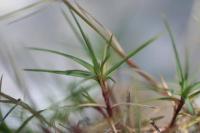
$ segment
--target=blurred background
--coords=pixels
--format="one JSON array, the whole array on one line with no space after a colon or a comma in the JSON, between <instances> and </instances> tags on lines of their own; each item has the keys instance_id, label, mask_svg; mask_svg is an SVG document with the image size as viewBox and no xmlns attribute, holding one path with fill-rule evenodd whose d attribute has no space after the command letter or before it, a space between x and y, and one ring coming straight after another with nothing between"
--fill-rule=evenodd
<instances>
[{"instance_id":1,"label":"blurred background","mask_svg":"<svg viewBox=\"0 0 200 133\"><path fill-rule=\"evenodd\" d=\"M20 98L40 109L47 107L51 103L61 100L69 94L69 88L75 80L77 83L80 79L71 77L41 73L24 72L23 68L33 68L66 69L79 68L80 66L65 58L58 56L46 53L28 50L26 47L36 47L52 49L72 54L87 60L86 55L82 46L77 39L70 26L61 13L62 4L59 2L44 2L35 7L31 7L27 10L13 15L12 13L22 8L38 2L37 0L0 0L0 74L4 75L2 91L16 98ZM200 27L200 14L199 10L200 4L199 0L122 0L77 0L77 2L101 23L115 34L122 46L127 52L137 47L146 40L159 33L164 32L164 34L161 38L145 49L133 58L139 66L159 80L162 75L166 81L171 82L176 79L175 70L175 62L170 40L164 27L162 17L165 16L171 25L181 57L184 63L185 55L189 56L190 68L190 75L194 80L198 80L199 76L199 51L200 47L199 43ZM97 55L101 53L103 47L101 38L85 24L84 30L86 30L96 49ZM117 74L125 85L128 79L121 69Z\"/></svg>"}]
</instances>

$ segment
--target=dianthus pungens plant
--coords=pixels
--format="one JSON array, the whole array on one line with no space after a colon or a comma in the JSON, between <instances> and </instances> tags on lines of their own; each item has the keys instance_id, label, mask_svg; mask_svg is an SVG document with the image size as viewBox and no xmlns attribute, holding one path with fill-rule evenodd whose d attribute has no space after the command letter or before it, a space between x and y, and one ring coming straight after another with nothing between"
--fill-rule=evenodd
<instances>
[{"instance_id":1,"label":"dianthus pungens plant","mask_svg":"<svg viewBox=\"0 0 200 133\"><path fill-rule=\"evenodd\" d=\"M75 23L78 28L80 36L83 41L84 46L91 62L90 63L78 57L57 51L48 49L31 47L30 50L46 52L62 56L72 60L82 66L85 69L71 70L59 70L37 69L25 69L26 71L41 72L63 75L78 77L83 78L84 81L93 80L99 86L101 93L103 99L105 104L100 104L91 96L85 91L80 94L82 96L87 100L80 103L81 104L68 106L66 107L68 108L77 106L82 108L85 107L89 107L94 109L98 111L108 123L108 131L116 133L119 132L141 132L143 131L135 128L142 128L139 122L138 127L130 127L126 125L121 124L119 117L124 117L119 115L125 113L119 109L121 105L126 106L130 109L130 106L138 107L139 106L143 107L154 108L154 107L141 104L131 103L131 98L130 91L126 102L116 103L113 99L112 87L111 86L110 81L114 81L112 78L112 73L118 70L122 64L126 63L132 68L141 76L149 82L151 87L158 93L162 96L155 100L165 100L173 102L174 113L172 117L171 121L162 127L157 126L155 120L161 118L159 117L148 121L149 129L147 132L153 132L152 129L157 132L175 132L182 128L190 127L194 125L200 121L199 117L195 114L199 113L193 106L192 101L200 92L198 89L200 85L200 82L194 82L190 81L188 71L189 71L188 64L186 64L185 68L183 67L175 44L175 40L173 36L168 22L164 19L164 23L171 40L173 50L175 56L178 79L178 84L181 92L176 93L172 93L169 89L166 82L163 81L162 85L145 72L139 68L139 67L135 62L129 59L138 53L147 46L159 38L159 35L153 37L146 41L142 44L136 49L131 51L127 54L121 47L114 34L104 27L82 7L76 3L74 4L67 0L61 0L69 10ZM15 104L10 109L1 119L1 125L5 124L5 120L13 110L20 106L31 113L32 115L22 123L22 124L17 130L19 133L31 119L35 117L50 127L54 126L46 120L41 114L43 112L51 108L46 109L37 111L33 109L28 105L19 99L15 99L7 95L0 91L0 96L7 100L1 100L2 103L10 103ZM103 58L97 58L95 50L92 45L94 45L84 31L79 21L78 17L86 23L104 39L107 43L104 49ZM111 49L117 53L123 58L119 62L107 68L111 54ZM180 116L184 113L191 116L187 125L178 123L179 119L184 119L184 117ZM30 6L17 11L16 13L35 7L37 5L49 0L42 0L37 3ZM74 126L70 126L70 132L81 132L78 125ZM63 9L62 12L66 19L67 15ZM57 127L53 127L57 132L61 132ZM2 79L1 77L0 88L1 90ZM12 17L12 14L7 15ZM61 125L65 128L66 125ZM185 109L184 105L187 105Z\"/></svg>"},{"instance_id":2,"label":"dianthus pungens plant","mask_svg":"<svg viewBox=\"0 0 200 133\"><path fill-rule=\"evenodd\" d=\"M188 65L188 61L186 61L186 63L185 70L183 70L179 56L178 51L175 44L175 40L173 36L172 32L169 25L167 21L165 19L164 23L167 30L169 34L171 41L175 57L176 61L176 67L179 83L180 91L181 92L177 95L181 98L177 99L177 103L175 105L174 109L174 113L173 117L169 126L169 128L172 128L174 125L176 121L176 119L179 114L179 113L183 107L186 102L188 103L189 112L192 114L194 114L195 113L191 102L191 99L199 94L200 91L198 90L197 90L200 85L200 82L198 82L190 83L188 75L189 71Z\"/></svg>"},{"instance_id":3,"label":"dianthus pungens plant","mask_svg":"<svg viewBox=\"0 0 200 133\"><path fill-rule=\"evenodd\" d=\"M111 35L104 53L103 58L100 62L98 60L93 49L90 41L84 32L73 11L71 11L71 13L79 29L85 43L84 44L87 49L88 53L89 56L92 61L92 65L85 61L79 58L63 53L56 51L46 49L36 48L31 48L32 50L36 50L48 52L61 55L71 59L75 61L87 69L87 71L83 70L68 70L64 71L56 70L36 69L25 69L26 71L45 72L59 74L73 76L77 77L81 77L87 80L88 79L92 79L96 81L99 85L101 88L102 95L104 99L104 101L106 105L106 109L105 109L107 113L106 116L111 126L112 126L113 132L117 132L117 130L115 127L112 119L113 115L113 110L114 106L112 105L110 97L111 97L110 89L109 84L107 80L111 79L110 74L117 69L131 57L138 53L139 52L158 38L160 36L156 36L150 39L144 43L138 48L137 49L132 51L123 59L117 63L115 64L110 68L107 71L105 67L104 67L108 60L110 56L110 47L112 42L112 38L113 36ZM104 109L103 111L101 107L97 107L97 109L101 112L103 116L105 116Z\"/></svg>"}]
</instances>

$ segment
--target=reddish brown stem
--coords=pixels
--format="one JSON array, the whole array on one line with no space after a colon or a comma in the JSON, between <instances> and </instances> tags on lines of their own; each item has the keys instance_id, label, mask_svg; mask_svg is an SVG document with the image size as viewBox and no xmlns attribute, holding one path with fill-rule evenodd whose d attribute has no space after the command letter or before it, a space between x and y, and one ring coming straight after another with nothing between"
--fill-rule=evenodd
<instances>
[{"instance_id":1,"label":"reddish brown stem","mask_svg":"<svg viewBox=\"0 0 200 133\"><path fill-rule=\"evenodd\" d=\"M106 110L108 115L107 119L110 125L111 126L114 133L117 133L117 130L115 126L114 122L112 118L113 114L113 111L110 99L110 90L106 81L107 80L102 79L104 78L99 78L98 81L101 87L102 92L102 96L103 96L106 106Z\"/></svg>"},{"instance_id":2,"label":"reddish brown stem","mask_svg":"<svg viewBox=\"0 0 200 133\"><path fill-rule=\"evenodd\" d=\"M174 125L176 121L176 119L183 106L185 102L184 98L182 96L178 104L176 109L175 110L173 117L169 126L169 128L172 128Z\"/></svg>"},{"instance_id":3,"label":"reddish brown stem","mask_svg":"<svg viewBox=\"0 0 200 133\"><path fill-rule=\"evenodd\" d=\"M110 117L112 117L113 114L112 111L113 113L111 103L110 100L110 91L107 85L105 80L101 80L100 78L99 82L102 89L102 95L104 99L106 105L106 109L109 116Z\"/></svg>"},{"instance_id":4,"label":"reddish brown stem","mask_svg":"<svg viewBox=\"0 0 200 133\"><path fill-rule=\"evenodd\" d=\"M103 95L106 106L107 114L108 112L109 117L112 117L113 113L112 114L112 109L109 96L109 92L108 91L106 92L103 91L102 94L103 92L102 96Z\"/></svg>"}]
</instances>

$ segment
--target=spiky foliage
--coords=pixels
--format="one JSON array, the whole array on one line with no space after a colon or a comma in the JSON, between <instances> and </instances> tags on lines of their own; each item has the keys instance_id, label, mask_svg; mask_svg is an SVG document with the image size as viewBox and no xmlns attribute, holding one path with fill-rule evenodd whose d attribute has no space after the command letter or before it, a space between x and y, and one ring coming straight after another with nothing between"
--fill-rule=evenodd
<instances>
[{"instance_id":1,"label":"spiky foliage","mask_svg":"<svg viewBox=\"0 0 200 133\"><path fill-rule=\"evenodd\" d=\"M23 100L14 98L2 92L2 84L3 76L1 77L0 84L0 102L5 104L9 108L7 112L0 112L0 132L5 132L9 133L14 131L18 133L23 132L30 132L34 131L27 125L37 118L37 124L42 132L103 132L128 132L163 132L168 132L185 131L191 127L193 127L200 122L199 111L193 105L194 98L200 93L199 86L200 86L200 82L191 82L189 78L189 66L187 60L184 70L180 56L171 29L166 19L164 21L165 26L169 35L175 57L176 67L178 79L179 92L173 94L167 83L163 77L161 83L148 74L137 65L131 58L136 55L159 38L160 34L153 37L144 42L137 48L129 52L125 52L120 45L113 33L102 25L83 8L77 3L73 3L67 0L63 0L59 3L66 5L60 11L69 24L82 45L83 45L88 56L89 61L66 53L50 49L30 47L27 49L39 52L45 52L49 54L54 54L65 58L71 60L80 65L84 69L66 70L52 70L45 68L29 69L24 69L25 71L60 75L76 77L83 79L81 82L75 82L69 85L68 88L69 95L64 100L52 103L49 107L41 110L37 110L26 103ZM150 84L145 88L150 88L156 92L160 97L147 100L149 101L157 101L172 103L172 107L174 110L171 121L160 127L157 124L158 121L166 116L144 117L143 109L157 110L159 107L147 105L142 100L139 96L140 88L134 87L122 91L126 91L126 99L123 101L118 101L116 93L111 85L116 84L113 74L121 68L121 66L126 63L134 70L133 74L137 74L144 78ZM95 42L91 42L83 27L81 22L85 23L102 37L102 38L106 43L100 59L97 55L97 51L94 48ZM90 123L86 118L75 123L69 119L70 114L78 113L82 113L89 108L95 110L98 114L98 118L94 123ZM20 108L27 113L26 118L21 118L21 125L16 129L12 129L6 121L8 117L12 117L13 114L19 111ZM43 0L23 8L0 17L1 20L18 15L21 13L34 8L46 2L55 2L48 0ZM112 50L122 58L117 63L113 64L109 61L112 55ZM89 92L95 89L94 86L98 86L98 92L104 103L100 102ZM45 118L45 112L52 112L51 116ZM73 20L70 19L64 8L67 8ZM11 24L26 18L26 16L9 23ZM89 86L83 85L86 82L95 83ZM184 119L186 123L180 121ZM31 15L35 15L34 11ZM66 104L68 100L70 104ZM188 119L184 118L190 116Z\"/></svg>"}]
</instances>

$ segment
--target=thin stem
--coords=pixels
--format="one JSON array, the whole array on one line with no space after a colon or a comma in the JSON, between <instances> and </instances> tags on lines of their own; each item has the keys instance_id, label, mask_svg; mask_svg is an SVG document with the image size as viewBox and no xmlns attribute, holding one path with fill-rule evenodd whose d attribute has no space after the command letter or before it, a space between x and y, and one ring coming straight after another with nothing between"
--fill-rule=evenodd
<instances>
[{"instance_id":1,"label":"thin stem","mask_svg":"<svg viewBox=\"0 0 200 133\"><path fill-rule=\"evenodd\" d=\"M103 109L106 109L106 106L104 105L93 103L84 103L86 104L81 104L76 107L81 107L79 108L84 107L92 107L98 111L99 111L106 119L107 115L104 111ZM74 105L65 105L61 107L57 107L59 108L72 107L76 106Z\"/></svg>"},{"instance_id":2,"label":"thin stem","mask_svg":"<svg viewBox=\"0 0 200 133\"><path fill-rule=\"evenodd\" d=\"M98 104L94 103L85 103L83 104L78 105L76 106L81 108L82 107L97 107L106 108L105 105ZM65 105L63 107L62 105L62 109L64 107L73 107L77 105Z\"/></svg>"},{"instance_id":3,"label":"thin stem","mask_svg":"<svg viewBox=\"0 0 200 133\"><path fill-rule=\"evenodd\" d=\"M149 108L156 109L158 108L154 106L139 104L135 103L132 103L128 102L130 103L123 102L125 103L121 102L123 103L118 103L113 105L112 108L114 108L121 105L128 106L136 106Z\"/></svg>"},{"instance_id":4,"label":"thin stem","mask_svg":"<svg viewBox=\"0 0 200 133\"><path fill-rule=\"evenodd\" d=\"M158 133L162 133L161 132L158 126L156 125L154 120L151 120L150 124L153 126Z\"/></svg>"},{"instance_id":5,"label":"thin stem","mask_svg":"<svg viewBox=\"0 0 200 133\"><path fill-rule=\"evenodd\" d=\"M106 81L105 81L101 79L100 78L99 82L102 89L102 95L104 99L106 105L106 109L109 116L110 117L112 117L113 113L112 108L110 101L110 92L108 87Z\"/></svg>"},{"instance_id":6,"label":"thin stem","mask_svg":"<svg viewBox=\"0 0 200 133\"><path fill-rule=\"evenodd\" d=\"M108 120L110 124L112 127L112 129L114 133L117 133L117 130L114 123L113 119L110 117L109 116Z\"/></svg>"},{"instance_id":7,"label":"thin stem","mask_svg":"<svg viewBox=\"0 0 200 133\"><path fill-rule=\"evenodd\" d=\"M106 110L108 115L107 119L112 128L113 132L116 133L117 133L117 130L115 126L114 122L112 118L113 114L113 111L110 99L110 92L107 82L101 78L99 78L98 81L101 87L102 91L102 95L104 99L106 106Z\"/></svg>"},{"instance_id":8,"label":"thin stem","mask_svg":"<svg viewBox=\"0 0 200 133\"><path fill-rule=\"evenodd\" d=\"M182 96L181 98L174 113L173 117L169 126L169 128L173 127L176 121L176 119L183 106L185 102L184 98Z\"/></svg>"}]
</instances>

